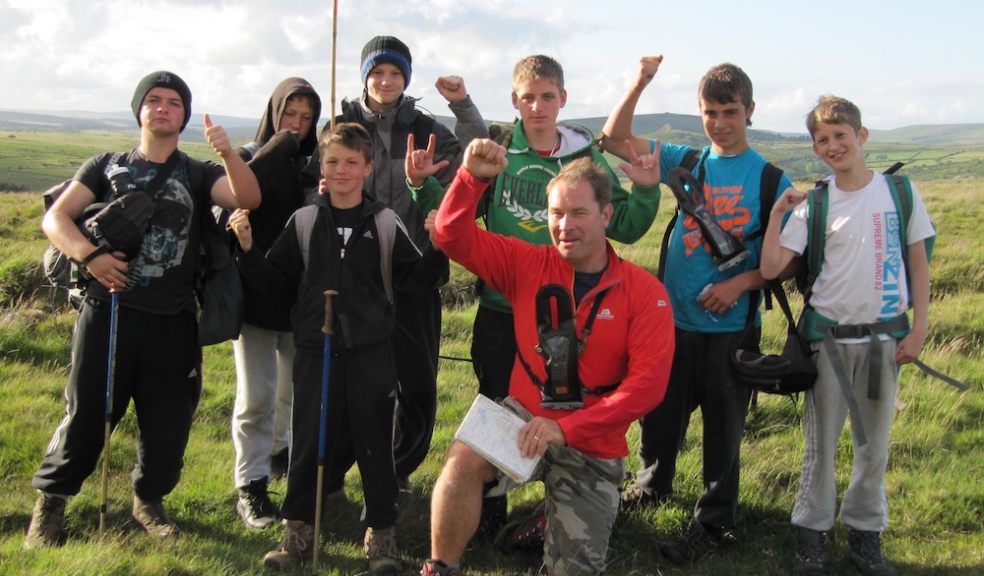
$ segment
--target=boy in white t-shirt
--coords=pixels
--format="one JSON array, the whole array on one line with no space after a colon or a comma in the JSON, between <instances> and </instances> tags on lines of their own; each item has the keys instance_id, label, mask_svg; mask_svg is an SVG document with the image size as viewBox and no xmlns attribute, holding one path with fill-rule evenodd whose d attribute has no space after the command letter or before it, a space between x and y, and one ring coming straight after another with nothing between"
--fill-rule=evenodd
<instances>
[{"instance_id":1,"label":"boy in white t-shirt","mask_svg":"<svg viewBox=\"0 0 984 576\"><path fill-rule=\"evenodd\" d=\"M840 518L849 528L850 557L863 574L887 575L895 573L882 554L880 534L889 524L884 480L898 377L898 366L917 359L927 334L929 294L929 265L924 240L935 234L922 200L913 185L912 211L904 237L898 232L901 218L884 175L872 171L865 163L863 147L868 135L857 106L842 98L824 95L806 118L815 153L834 171L827 186L827 212L822 266L809 295L809 305L819 316L837 323L823 342L816 342L818 376L815 387L806 393L804 410L805 446L800 488L792 515L797 544L795 571L799 574L828 574L824 546L834 525L837 499L834 466L837 444L851 405L853 458L852 476L840 508ZM763 244L760 273L767 278L776 278L796 256L803 255L807 242L807 193L789 188L774 204ZM893 320L904 325L901 332L883 333ZM911 300L913 311L911 330L903 320ZM782 217L795 207L781 235Z\"/></svg>"}]
</instances>

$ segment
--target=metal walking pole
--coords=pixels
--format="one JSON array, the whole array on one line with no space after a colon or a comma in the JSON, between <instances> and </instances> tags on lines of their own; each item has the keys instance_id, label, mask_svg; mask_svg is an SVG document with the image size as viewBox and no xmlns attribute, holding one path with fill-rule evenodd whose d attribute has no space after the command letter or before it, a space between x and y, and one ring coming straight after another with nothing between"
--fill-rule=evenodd
<instances>
[{"instance_id":1,"label":"metal walking pole","mask_svg":"<svg viewBox=\"0 0 984 576\"><path fill-rule=\"evenodd\" d=\"M318 447L318 466L316 488L316 503L314 531L314 545L312 565L313 572L317 574L320 543L322 509L326 445L329 384L330 377L331 341L333 330L332 298L338 294L335 290L326 290L324 294L325 302L325 316L322 331L324 338L323 361Z\"/></svg>"},{"instance_id":2,"label":"metal walking pole","mask_svg":"<svg viewBox=\"0 0 984 576\"><path fill-rule=\"evenodd\" d=\"M107 511L108 479L113 402L113 395L116 359L117 328L119 303L118 302L118 294L115 288L110 291L111 299L111 309L109 331L109 342L107 362L107 371L105 393L104 444L102 467L101 495L98 530L103 533Z\"/></svg>"}]
</instances>

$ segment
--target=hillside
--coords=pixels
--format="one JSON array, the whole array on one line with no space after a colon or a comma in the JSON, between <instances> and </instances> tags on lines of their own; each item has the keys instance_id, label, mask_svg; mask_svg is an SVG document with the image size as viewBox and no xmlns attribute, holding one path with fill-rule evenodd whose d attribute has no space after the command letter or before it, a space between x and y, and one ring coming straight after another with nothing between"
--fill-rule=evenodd
<instances>
[{"instance_id":1,"label":"hillside","mask_svg":"<svg viewBox=\"0 0 984 576\"><path fill-rule=\"evenodd\" d=\"M134 145L136 133L134 121L129 113L14 111L0 111L0 192L41 190L70 176L85 159L99 151L128 149ZM873 168L882 170L899 161L906 163L906 173L918 180L933 180L984 177L984 124L913 126L891 130L872 130L866 149L868 162ZM827 174L827 167L813 155L808 138L804 135L774 132L757 128L748 130L751 144L767 158L779 166L794 180L813 181ZM699 116L666 113L635 116L634 129L637 134L658 138L664 141L699 147L707 144ZM252 140L258 120L231 116L217 116L213 119L225 127L234 143L240 144ZM182 149L194 155L210 157L211 152L204 144L201 115L194 115L182 137ZM594 117L572 120L597 133L601 130L606 118ZM451 128L454 124L453 117L437 116L438 120Z\"/></svg>"}]
</instances>

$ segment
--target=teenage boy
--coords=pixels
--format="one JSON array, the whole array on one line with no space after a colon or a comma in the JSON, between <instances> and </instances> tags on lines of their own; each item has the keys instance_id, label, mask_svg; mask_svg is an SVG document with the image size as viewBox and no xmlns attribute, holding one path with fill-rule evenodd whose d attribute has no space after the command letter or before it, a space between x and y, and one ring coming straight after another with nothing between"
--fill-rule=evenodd
<instances>
[{"instance_id":1,"label":"teenage boy","mask_svg":"<svg viewBox=\"0 0 984 576\"><path fill-rule=\"evenodd\" d=\"M461 162L462 146L474 138L486 138L488 131L461 78L454 76L440 77L435 84L447 102L456 120L455 135L430 115L416 108L419 100L405 93L412 77L412 55L406 44L392 36L377 36L366 42L361 55L361 79L363 90L361 97L343 100L337 122L356 122L366 128L373 140L372 173L366 180L365 188L369 195L397 213L417 245L424 246L429 240L423 223L429 211L434 208ZM428 452L436 416L438 359L441 327L441 299L437 289L424 295L407 293L398 289L396 293L397 328L392 336L400 383L397 424L396 464L402 490L409 489L409 476L424 460ZM432 134L435 141L433 155L440 168L427 183L438 191L422 191L425 181L409 182L403 169L410 135L417 148L424 148ZM341 489L348 466L337 467L342 472L327 479L332 492ZM429 203L419 201L425 195L434 200Z\"/></svg>"},{"instance_id":2,"label":"teenage boy","mask_svg":"<svg viewBox=\"0 0 984 576\"><path fill-rule=\"evenodd\" d=\"M427 294L441 280L448 265L446 257L427 245L423 257L395 214L376 216L380 211L390 211L364 191L364 181L372 172L372 139L359 124L341 123L332 132L323 133L320 144L321 171L327 194L317 197L315 205L298 210L265 256L253 247L248 214L240 212L229 220L242 248L237 260L246 279L272 299L281 297L291 302L295 347L291 461L287 476L287 490L281 512L287 532L284 541L264 558L265 566L286 570L311 560L317 535L313 532L316 497L324 334L325 290L337 290L333 308L333 335L325 457L327 462L337 461L336 451L352 455L362 476L366 525L364 548L372 574L396 573L400 567L395 530L398 491L393 452L393 426L397 381L391 338L395 320L381 268L383 238L392 238L390 261L393 283L409 293Z\"/></svg>"},{"instance_id":3,"label":"teenage boy","mask_svg":"<svg viewBox=\"0 0 984 576\"><path fill-rule=\"evenodd\" d=\"M613 216L604 234L617 242L632 243L641 238L650 227L658 209L660 194L658 183L650 185L633 185L631 194L619 186L617 177L604 159L592 133L585 128L570 122L558 122L558 117L567 100L563 69L557 61L545 55L532 55L522 59L515 65L512 80L512 103L520 118L497 139L507 150L507 167L492 180L478 208L488 230L503 235L515 237L535 245L549 244L547 204L547 184L565 165L578 158L590 158L609 173ZM474 321L471 355L480 393L492 399L502 399L509 393L510 375L516 352L512 307L503 294L483 284L480 279L479 304ZM482 529L483 534L495 535L506 518L506 498L499 497L486 501Z\"/></svg>"},{"instance_id":4,"label":"teenage boy","mask_svg":"<svg viewBox=\"0 0 984 576\"><path fill-rule=\"evenodd\" d=\"M74 180L46 214L41 225L53 244L83 267L90 279L76 325L72 347L72 364L65 393L66 410L32 483L39 493L24 546L31 548L63 543L66 501L80 491L83 482L93 471L103 448L107 371L110 341L111 291L117 292L118 308L111 424L114 428L133 400L139 428L137 460L133 470L133 517L151 535L162 538L176 535L178 530L165 511L162 500L178 483L193 416L201 394L201 352L197 335L195 285L201 265L202 218L212 218L211 204L227 208L256 208L261 200L256 178L230 144L226 132L205 114L205 138L225 164L192 162L178 147L179 137L191 117L191 90L174 72L158 71L145 76L136 87L131 104L140 129L140 145L116 162L124 163L138 189L130 194L155 194L156 202L136 256L126 261L122 252L112 252L94 244L75 223L88 205L111 196L108 175L114 154L102 153L88 160L77 172ZM166 170L167 177L154 177Z\"/></svg>"},{"instance_id":5,"label":"teenage boy","mask_svg":"<svg viewBox=\"0 0 984 576\"><path fill-rule=\"evenodd\" d=\"M508 166L507 149L489 140L474 140L467 148L463 165L436 215L436 239L447 254L503 294L513 304L517 347L505 405L526 420L516 441L524 457L543 456L533 478L544 482L545 508L543 559L549 573L559 576L597 575L604 572L610 535L618 510L618 487L624 476L625 434L632 422L661 401L673 352L672 315L664 288L650 273L618 257L604 235L614 216L608 171L588 157L572 160L547 185L547 223L552 245L537 245L480 229L475 223L474 212L490 180ZM459 561L479 524L483 492L503 494L517 485L481 456L461 442L453 442L431 498L431 554L420 572L424 576L460 576ZM574 318L568 340L577 340L576 353L564 362L564 370L549 369L540 342L544 295L553 294L558 317L566 308ZM658 158L644 153L624 169L631 180L645 187L657 184ZM584 407L543 405L545 401L556 400L566 386L576 387Z\"/></svg>"},{"instance_id":6,"label":"teenage boy","mask_svg":"<svg viewBox=\"0 0 984 576\"><path fill-rule=\"evenodd\" d=\"M673 563L697 560L715 551L731 539L729 532L734 527L739 490L739 455L750 391L733 377L728 354L746 327L750 294L765 285L758 269L763 217L760 213L760 180L766 160L749 146L746 131L754 111L752 84L747 75L735 65L726 63L711 68L700 81L698 97L704 130L711 143L700 151L692 171L703 184L703 202L723 230L743 242L750 255L745 261L721 272L694 218L682 214L676 221L670 237L664 280L674 308L677 344L667 395L662 404L641 420L640 469L634 483L623 493L624 504L657 505L670 497L677 456L687 429L692 411L699 405L703 416L703 492L696 504L693 521L685 536L661 543L659 551ZM663 56L642 57L636 79L605 125L603 146L616 155L627 157L626 139L637 154L658 151L662 178L666 183L669 172L697 152L687 146L664 143L631 135L632 117L639 97L657 72ZM791 182L783 175L777 190L787 189Z\"/></svg>"},{"instance_id":7,"label":"teenage boy","mask_svg":"<svg viewBox=\"0 0 984 576\"><path fill-rule=\"evenodd\" d=\"M268 481L271 476L283 476L286 471L289 451L292 367L294 351L289 302L269 299L246 283L245 288L245 318L240 335L233 343L236 372L236 396L231 425L235 453L234 480L239 492L236 509L246 526L252 529L264 529L277 521L277 513L268 495ZM249 212L254 247L265 253L283 229L290 216L305 203L300 174L318 145L315 127L320 116L321 101L311 84L302 78L292 77L280 82L268 101L253 142L238 150L259 180L262 197L261 207Z\"/></svg>"},{"instance_id":8,"label":"teenage boy","mask_svg":"<svg viewBox=\"0 0 984 576\"><path fill-rule=\"evenodd\" d=\"M913 184L912 213L904 234L899 232L901 218L885 177L866 166L863 148L868 136L858 108L846 99L823 95L807 117L807 128L813 141L813 151L834 171L826 186L827 205L822 266L810 293L807 310L829 326L821 335L806 334L816 342L818 375L815 387L806 393L803 413L805 444L800 487L792 514L797 543L795 561L797 574L827 575L825 547L828 533L834 528L837 494L834 470L837 447L851 401L856 405L859 427L850 426L854 453L851 479L841 502L840 518L849 528L848 541L851 559L863 574L886 575L895 573L882 554L880 534L889 526L884 476L889 456L889 439L898 385L898 366L917 359L927 335L930 286L925 240L936 235L923 202ZM774 279L794 257L804 254L807 242L807 193L790 189L772 209L762 253L762 275ZM905 313L911 303L914 312L911 330ZM795 207L790 218L779 235L784 214ZM859 428L868 442L860 440Z\"/></svg>"}]
</instances>

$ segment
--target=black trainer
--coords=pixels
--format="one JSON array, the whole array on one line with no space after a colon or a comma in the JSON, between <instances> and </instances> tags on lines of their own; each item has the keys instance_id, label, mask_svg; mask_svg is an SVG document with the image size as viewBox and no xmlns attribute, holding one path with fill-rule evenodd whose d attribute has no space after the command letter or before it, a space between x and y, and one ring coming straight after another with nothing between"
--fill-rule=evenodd
<instances>
[{"instance_id":1,"label":"black trainer","mask_svg":"<svg viewBox=\"0 0 984 576\"><path fill-rule=\"evenodd\" d=\"M795 573L799 576L828 576L828 571L825 548L828 540L826 532L817 531L796 525Z\"/></svg>"},{"instance_id":2,"label":"black trainer","mask_svg":"<svg viewBox=\"0 0 984 576\"><path fill-rule=\"evenodd\" d=\"M857 568L865 575L878 576L893 576L895 572L882 553L880 533L873 531L863 531L850 528L848 536L848 540L850 551L850 558Z\"/></svg>"},{"instance_id":3,"label":"black trainer","mask_svg":"<svg viewBox=\"0 0 984 576\"><path fill-rule=\"evenodd\" d=\"M674 539L659 544L659 550L663 557L678 565L702 560L712 555L730 543L733 537L723 530L713 528L694 520L683 535Z\"/></svg>"},{"instance_id":4,"label":"black trainer","mask_svg":"<svg viewBox=\"0 0 984 576\"><path fill-rule=\"evenodd\" d=\"M248 528L255 530L262 530L274 524L279 518L277 511L270 499L267 491L268 479L264 477L250 482L247 486L241 487L237 504L237 512Z\"/></svg>"}]
</instances>

